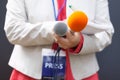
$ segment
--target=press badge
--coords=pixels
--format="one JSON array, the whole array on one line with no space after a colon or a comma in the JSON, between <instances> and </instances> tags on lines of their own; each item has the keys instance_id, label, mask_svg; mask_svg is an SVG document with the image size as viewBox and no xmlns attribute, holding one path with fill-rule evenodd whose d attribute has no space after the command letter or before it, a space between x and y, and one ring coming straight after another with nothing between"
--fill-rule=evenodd
<instances>
[{"instance_id":1,"label":"press badge","mask_svg":"<svg viewBox=\"0 0 120 80\"><path fill-rule=\"evenodd\" d=\"M64 80L65 76L65 72L66 62L66 55L64 51L60 50L59 55L56 55L56 51L55 51L51 49L42 49L42 80Z\"/></svg>"}]
</instances>

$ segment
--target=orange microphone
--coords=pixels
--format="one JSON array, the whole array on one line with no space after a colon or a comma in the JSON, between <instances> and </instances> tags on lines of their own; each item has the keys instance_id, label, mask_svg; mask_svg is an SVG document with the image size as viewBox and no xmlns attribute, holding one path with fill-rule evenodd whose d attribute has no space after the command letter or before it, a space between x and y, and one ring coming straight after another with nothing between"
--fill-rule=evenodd
<instances>
[{"instance_id":1,"label":"orange microphone","mask_svg":"<svg viewBox=\"0 0 120 80\"><path fill-rule=\"evenodd\" d=\"M79 32L83 30L86 26L88 21L88 17L87 16L84 12L80 11L74 11L68 18L67 22L68 26L71 30L71 31L75 32Z\"/></svg>"},{"instance_id":2,"label":"orange microphone","mask_svg":"<svg viewBox=\"0 0 120 80\"><path fill-rule=\"evenodd\" d=\"M88 21L88 17L87 16L84 12L80 11L74 11L68 18L67 22L67 26L64 22L59 21L59 22L55 24L54 28L54 32L58 35L61 36L65 36L66 33L68 29L68 26L70 28L71 32L79 32L83 30L86 26Z\"/></svg>"}]
</instances>

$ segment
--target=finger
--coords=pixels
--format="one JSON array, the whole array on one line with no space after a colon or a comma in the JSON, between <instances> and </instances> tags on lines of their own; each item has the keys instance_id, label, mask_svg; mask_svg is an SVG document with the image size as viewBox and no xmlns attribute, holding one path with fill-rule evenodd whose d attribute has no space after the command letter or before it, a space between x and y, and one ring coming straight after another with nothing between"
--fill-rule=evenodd
<instances>
[{"instance_id":1,"label":"finger","mask_svg":"<svg viewBox=\"0 0 120 80\"><path fill-rule=\"evenodd\" d=\"M71 32L72 31L67 31L66 36L68 39L71 39L73 35Z\"/></svg>"},{"instance_id":2,"label":"finger","mask_svg":"<svg viewBox=\"0 0 120 80\"><path fill-rule=\"evenodd\" d=\"M74 35L76 36L80 36L80 32L75 32Z\"/></svg>"},{"instance_id":3,"label":"finger","mask_svg":"<svg viewBox=\"0 0 120 80\"><path fill-rule=\"evenodd\" d=\"M58 35L54 33L53 35L55 42L58 42L59 38L59 36Z\"/></svg>"},{"instance_id":4,"label":"finger","mask_svg":"<svg viewBox=\"0 0 120 80\"><path fill-rule=\"evenodd\" d=\"M58 44L59 46L60 47L64 49L65 49L69 48L65 45L63 44Z\"/></svg>"}]
</instances>

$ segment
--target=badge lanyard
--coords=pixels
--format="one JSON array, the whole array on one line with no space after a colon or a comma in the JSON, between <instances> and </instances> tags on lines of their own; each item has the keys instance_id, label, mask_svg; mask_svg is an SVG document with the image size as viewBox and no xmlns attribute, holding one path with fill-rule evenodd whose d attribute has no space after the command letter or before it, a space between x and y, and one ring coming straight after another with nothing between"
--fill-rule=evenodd
<instances>
[{"instance_id":1,"label":"badge lanyard","mask_svg":"<svg viewBox=\"0 0 120 80\"><path fill-rule=\"evenodd\" d=\"M59 64L59 58L60 54L59 56L60 53L59 53L61 49L59 48L61 47L58 47L57 52L55 54L55 58L53 62L54 64L54 68L53 66L54 70L53 68L54 72L53 70L54 76L53 80L56 80L57 78L58 69L56 69L56 64L60 65ZM64 1L61 7L60 8L59 10L58 8L58 14L56 14L56 11L55 4L54 0L52 0L53 7L54 15L55 20L58 21L58 17L62 10L66 4L66 0L64 0Z\"/></svg>"},{"instance_id":2,"label":"badge lanyard","mask_svg":"<svg viewBox=\"0 0 120 80\"><path fill-rule=\"evenodd\" d=\"M66 1L68 0L64 0L64 1L62 5L58 11L58 12L57 16L56 13L55 2L56 1L52 0L53 8L54 13L54 17L57 22L58 18L58 17L62 10L66 4Z\"/></svg>"}]
</instances>

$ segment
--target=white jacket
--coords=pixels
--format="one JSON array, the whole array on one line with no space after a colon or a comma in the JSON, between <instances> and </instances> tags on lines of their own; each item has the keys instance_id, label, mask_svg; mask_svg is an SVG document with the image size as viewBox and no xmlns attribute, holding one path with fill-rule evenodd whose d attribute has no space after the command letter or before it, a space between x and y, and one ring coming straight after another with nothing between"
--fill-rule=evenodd
<instances>
[{"instance_id":1,"label":"white jacket","mask_svg":"<svg viewBox=\"0 0 120 80\"><path fill-rule=\"evenodd\" d=\"M52 3L52 0L8 0L6 18L5 25L4 29L7 37L10 42L15 45L9 63L10 66L27 75L34 78L39 79L41 78L41 52L42 48L51 48L51 46L53 42L52 32L54 25L56 22L54 19L54 15ZM83 47L80 53L77 55L70 54L70 58L72 70L75 80L79 80L89 76L93 74L99 70L98 64L95 55L95 53L101 51L107 46L111 43L112 37L114 30L109 17L108 0L67 0L67 7L66 6L67 12L67 16L68 16L73 12L68 6L71 5L75 10L79 10L84 11L87 15L89 19L86 28L82 31L84 38L84 42ZM55 2L56 10L57 8L57 2Z\"/></svg>"}]
</instances>

